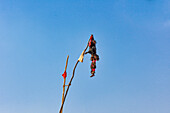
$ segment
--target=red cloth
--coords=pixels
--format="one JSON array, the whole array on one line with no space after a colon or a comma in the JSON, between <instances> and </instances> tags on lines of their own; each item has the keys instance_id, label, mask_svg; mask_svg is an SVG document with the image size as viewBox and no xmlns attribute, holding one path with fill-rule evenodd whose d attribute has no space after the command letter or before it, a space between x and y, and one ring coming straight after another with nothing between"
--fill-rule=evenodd
<instances>
[{"instance_id":1,"label":"red cloth","mask_svg":"<svg viewBox=\"0 0 170 113\"><path fill-rule=\"evenodd\" d=\"M97 61L95 60L91 61L94 63Z\"/></svg>"},{"instance_id":2,"label":"red cloth","mask_svg":"<svg viewBox=\"0 0 170 113\"><path fill-rule=\"evenodd\" d=\"M92 40L93 36L92 34L90 37L90 40Z\"/></svg>"},{"instance_id":3,"label":"red cloth","mask_svg":"<svg viewBox=\"0 0 170 113\"><path fill-rule=\"evenodd\" d=\"M89 48L91 45L91 40L89 43Z\"/></svg>"},{"instance_id":4,"label":"red cloth","mask_svg":"<svg viewBox=\"0 0 170 113\"><path fill-rule=\"evenodd\" d=\"M67 72L65 71L62 75L64 79L67 77Z\"/></svg>"},{"instance_id":5,"label":"red cloth","mask_svg":"<svg viewBox=\"0 0 170 113\"><path fill-rule=\"evenodd\" d=\"M92 71L95 71L95 69L92 69Z\"/></svg>"}]
</instances>

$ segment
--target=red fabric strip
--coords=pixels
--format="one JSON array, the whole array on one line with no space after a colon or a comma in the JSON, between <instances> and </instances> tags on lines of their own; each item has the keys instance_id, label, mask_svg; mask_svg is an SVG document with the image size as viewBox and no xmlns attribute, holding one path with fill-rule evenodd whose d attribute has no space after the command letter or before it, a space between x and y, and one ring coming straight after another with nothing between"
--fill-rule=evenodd
<instances>
[{"instance_id":1,"label":"red fabric strip","mask_svg":"<svg viewBox=\"0 0 170 113\"><path fill-rule=\"evenodd\" d=\"M67 77L67 72L65 71L62 75L64 79Z\"/></svg>"}]
</instances>

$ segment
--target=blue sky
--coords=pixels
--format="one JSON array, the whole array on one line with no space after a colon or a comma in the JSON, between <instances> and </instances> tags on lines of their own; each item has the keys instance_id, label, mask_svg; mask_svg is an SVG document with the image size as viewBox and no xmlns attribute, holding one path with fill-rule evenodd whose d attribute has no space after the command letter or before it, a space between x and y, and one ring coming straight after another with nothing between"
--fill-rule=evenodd
<instances>
[{"instance_id":1,"label":"blue sky","mask_svg":"<svg viewBox=\"0 0 170 113\"><path fill-rule=\"evenodd\" d=\"M64 108L64 113L169 113L170 97L170 45L170 1L168 0L92 0L28 0L0 0L0 113L58 113L61 103L62 89L63 79L61 75L64 71L66 57L69 55L68 74L67 83L71 76L73 68L79 56L85 47L91 34L93 34L97 42L97 52L100 56L100 60L97 64L96 75L94 78L90 78L90 55L86 55L83 63L78 65Z\"/></svg>"}]
</instances>

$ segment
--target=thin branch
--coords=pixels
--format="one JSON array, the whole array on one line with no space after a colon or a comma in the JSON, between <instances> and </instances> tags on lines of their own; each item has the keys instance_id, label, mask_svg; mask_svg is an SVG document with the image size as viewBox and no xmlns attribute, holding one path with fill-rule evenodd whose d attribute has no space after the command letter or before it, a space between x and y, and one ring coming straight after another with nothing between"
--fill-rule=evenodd
<instances>
[{"instance_id":1,"label":"thin branch","mask_svg":"<svg viewBox=\"0 0 170 113\"><path fill-rule=\"evenodd\" d=\"M64 77L63 90L62 98L62 102L63 104L65 90L66 77ZM65 67L65 71L63 72L66 72L67 68L69 55L67 55L66 66ZM62 107L61 113L63 112L63 108Z\"/></svg>"},{"instance_id":2,"label":"thin branch","mask_svg":"<svg viewBox=\"0 0 170 113\"><path fill-rule=\"evenodd\" d=\"M61 113L62 110L64 105L65 101L67 95L72 81L74 77L75 71L76 68L79 62L79 61L78 59L74 67L72 76L68 85L64 98L60 109L59 113ZM88 47L88 43L87 45L84 51L86 51ZM89 41L88 42L89 44Z\"/></svg>"}]
</instances>

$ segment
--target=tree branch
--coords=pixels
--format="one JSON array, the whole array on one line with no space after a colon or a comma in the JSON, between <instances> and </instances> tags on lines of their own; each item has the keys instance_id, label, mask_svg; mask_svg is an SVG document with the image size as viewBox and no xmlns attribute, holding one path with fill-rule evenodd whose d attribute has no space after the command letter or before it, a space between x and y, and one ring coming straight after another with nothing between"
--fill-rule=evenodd
<instances>
[{"instance_id":1,"label":"tree branch","mask_svg":"<svg viewBox=\"0 0 170 113\"><path fill-rule=\"evenodd\" d=\"M72 76L69 83L64 97L63 100L59 113L61 113L64 105L65 101L67 95L72 81L74 77L75 71L76 68L79 62L79 61L78 59L74 67ZM86 47L84 50L85 51L86 51L88 47L88 43ZM89 41L88 42L89 44Z\"/></svg>"}]
</instances>

